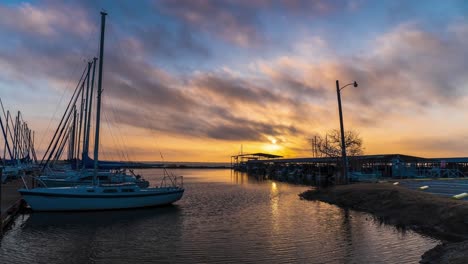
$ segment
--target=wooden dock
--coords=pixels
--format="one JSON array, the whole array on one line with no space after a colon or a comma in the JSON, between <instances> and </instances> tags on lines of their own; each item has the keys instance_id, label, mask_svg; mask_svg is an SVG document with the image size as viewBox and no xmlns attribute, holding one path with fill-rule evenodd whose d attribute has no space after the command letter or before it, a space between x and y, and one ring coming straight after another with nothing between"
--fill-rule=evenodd
<instances>
[{"instance_id":1,"label":"wooden dock","mask_svg":"<svg viewBox=\"0 0 468 264\"><path fill-rule=\"evenodd\" d=\"M21 208L23 201L20 194L17 190L23 187L23 181L20 179L16 179L8 182L4 184L1 184L1 192L0 197L1 211L0 224L1 232L3 232L4 228L8 226L12 221L18 212Z\"/></svg>"}]
</instances>

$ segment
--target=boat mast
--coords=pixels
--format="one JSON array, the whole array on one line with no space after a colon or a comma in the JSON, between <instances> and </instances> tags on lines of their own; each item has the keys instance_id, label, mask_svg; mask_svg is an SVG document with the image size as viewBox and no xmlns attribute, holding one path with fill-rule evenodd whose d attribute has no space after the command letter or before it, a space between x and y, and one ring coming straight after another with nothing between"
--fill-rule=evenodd
<instances>
[{"instance_id":1,"label":"boat mast","mask_svg":"<svg viewBox=\"0 0 468 264\"><path fill-rule=\"evenodd\" d=\"M18 110L18 114L16 118L15 117L14 132L14 153L15 165L18 165L18 136L19 118L19 112Z\"/></svg>"},{"instance_id":2,"label":"boat mast","mask_svg":"<svg viewBox=\"0 0 468 264\"><path fill-rule=\"evenodd\" d=\"M32 152L34 159L34 160L36 164L38 163L37 156L35 150L35 131L32 131L32 136L31 140Z\"/></svg>"},{"instance_id":3,"label":"boat mast","mask_svg":"<svg viewBox=\"0 0 468 264\"><path fill-rule=\"evenodd\" d=\"M103 55L104 43L105 21L105 17L107 13L101 11L101 31L100 44L99 71L98 80L97 103L96 126L95 140L94 151L94 171L93 184L96 184L98 166L98 162L99 140L100 117L101 105L102 82Z\"/></svg>"},{"instance_id":4,"label":"boat mast","mask_svg":"<svg viewBox=\"0 0 468 264\"><path fill-rule=\"evenodd\" d=\"M88 156L89 149L90 129L91 120L92 104L94 86L96 63L97 59L95 56L92 63L93 65L93 70L91 84L91 89L89 95L89 102L87 110L87 122L85 136L85 144L83 150L82 158L83 162L83 168L87 167L86 166L85 160L88 160L89 154Z\"/></svg>"},{"instance_id":5,"label":"boat mast","mask_svg":"<svg viewBox=\"0 0 468 264\"><path fill-rule=\"evenodd\" d=\"M76 164L76 168L78 171L80 156L80 144L83 127L83 115L84 111L87 111L84 108L85 101L85 97L84 88L85 82L83 82L82 86L81 100L81 104L79 116L79 124L77 140L76 155L76 161L75 166ZM89 73L90 67L88 62L88 73L85 80L89 85L89 81L86 81L89 79Z\"/></svg>"},{"instance_id":6,"label":"boat mast","mask_svg":"<svg viewBox=\"0 0 468 264\"><path fill-rule=\"evenodd\" d=\"M84 106L84 112L82 113L84 116L83 136L83 149L81 154L81 158L82 164L83 165L85 161L84 160L84 155L86 140L86 136L88 121L88 106L89 98L90 78L90 73L92 65L92 61L88 61L88 68L87 77L86 81L87 81L86 87L87 85ZM77 168L78 170L78 165L80 164L77 164ZM81 153L78 153L78 157L79 155Z\"/></svg>"},{"instance_id":7,"label":"boat mast","mask_svg":"<svg viewBox=\"0 0 468 264\"><path fill-rule=\"evenodd\" d=\"M69 118L72 112L70 108L74 106L79 96L79 92L81 91L81 86L80 86L83 79L84 78L86 69L84 69L80 79L77 85L70 101L69 102L60 122L48 147L47 148L41 161L40 164L43 165L44 170L48 162L52 156L55 150L57 142L59 141L65 128L66 127L69 120ZM51 152L48 151L51 150ZM47 159L45 158L48 157Z\"/></svg>"},{"instance_id":8,"label":"boat mast","mask_svg":"<svg viewBox=\"0 0 468 264\"><path fill-rule=\"evenodd\" d=\"M73 161L75 152L75 148L76 128L76 121L77 113L76 104L73 109L73 124L71 130L71 139L70 143L71 148L70 153L71 155L70 159L72 163Z\"/></svg>"},{"instance_id":9,"label":"boat mast","mask_svg":"<svg viewBox=\"0 0 468 264\"><path fill-rule=\"evenodd\" d=\"M9 145L8 138L8 117L7 115L6 124L6 131L5 129L1 117L0 120L0 125L2 130L3 136L4 134L5 144L6 148L4 148L4 154L3 158L6 159L6 153L5 149L7 149L10 156L10 159L13 159L13 156Z\"/></svg>"}]
</instances>

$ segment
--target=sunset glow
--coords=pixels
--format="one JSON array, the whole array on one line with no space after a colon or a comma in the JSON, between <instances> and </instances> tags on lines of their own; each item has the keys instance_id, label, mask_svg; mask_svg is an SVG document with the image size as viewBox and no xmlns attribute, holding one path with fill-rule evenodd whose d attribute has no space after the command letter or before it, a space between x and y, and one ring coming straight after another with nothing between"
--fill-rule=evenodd
<instances>
[{"instance_id":1,"label":"sunset glow","mask_svg":"<svg viewBox=\"0 0 468 264\"><path fill-rule=\"evenodd\" d=\"M345 84L356 80L359 84L358 88L348 87L342 91L344 122L346 128L358 131L363 139L366 154L400 153L428 157L451 156L468 156L468 77L466 73L468 58L468 1L458 1L254 1L38 1L3 1L0 5L0 96L6 109L22 112L24 119L36 133L36 147L39 154L44 152L64 111L87 60L97 56L99 35L100 9L108 11L106 50L104 61L102 139L103 159L113 160L228 161L231 155L243 153L264 152L291 157L311 156L310 136L339 128L335 81Z\"/></svg>"}]
</instances>

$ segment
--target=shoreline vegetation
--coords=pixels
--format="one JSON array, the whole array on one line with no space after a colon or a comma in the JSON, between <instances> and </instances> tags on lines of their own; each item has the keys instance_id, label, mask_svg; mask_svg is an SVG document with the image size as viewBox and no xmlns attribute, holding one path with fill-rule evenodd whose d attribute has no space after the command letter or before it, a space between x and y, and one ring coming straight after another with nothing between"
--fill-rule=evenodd
<instances>
[{"instance_id":1,"label":"shoreline vegetation","mask_svg":"<svg viewBox=\"0 0 468 264\"><path fill-rule=\"evenodd\" d=\"M396 226L397 228L410 229L422 234L441 240L443 243L424 253L419 263L468 263L468 202L455 200L413 190L387 183L361 183L363 184L341 185L323 189L309 190L298 195L303 199L320 201L355 210L370 213L382 222Z\"/></svg>"}]
</instances>

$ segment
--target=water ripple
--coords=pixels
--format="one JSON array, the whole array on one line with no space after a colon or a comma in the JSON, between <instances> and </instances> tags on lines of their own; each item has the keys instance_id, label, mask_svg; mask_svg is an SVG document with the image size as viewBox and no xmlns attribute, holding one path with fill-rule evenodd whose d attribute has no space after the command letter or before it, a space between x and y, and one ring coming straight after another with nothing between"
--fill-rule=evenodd
<instances>
[{"instance_id":1,"label":"water ripple","mask_svg":"<svg viewBox=\"0 0 468 264\"><path fill-rule=\"evenodd\" d=\"M325 203L300 200L297 195L307 187L264 181L259 182L244 175L233 176L229 170L184 170L186 192L182 200L172 206L157 208L121 211L74 213L35 213L18 218L14 227L6 233L1 242L0 255L1 263L179 263L417 263L424 252L436 245L438 241L410 232L401 233L393 227L377 223L367 214L345 210ZM151 182L159 182L160 172L156 170L146 170L141 172L149 176Z\"/></svg>"}]
</instances>

